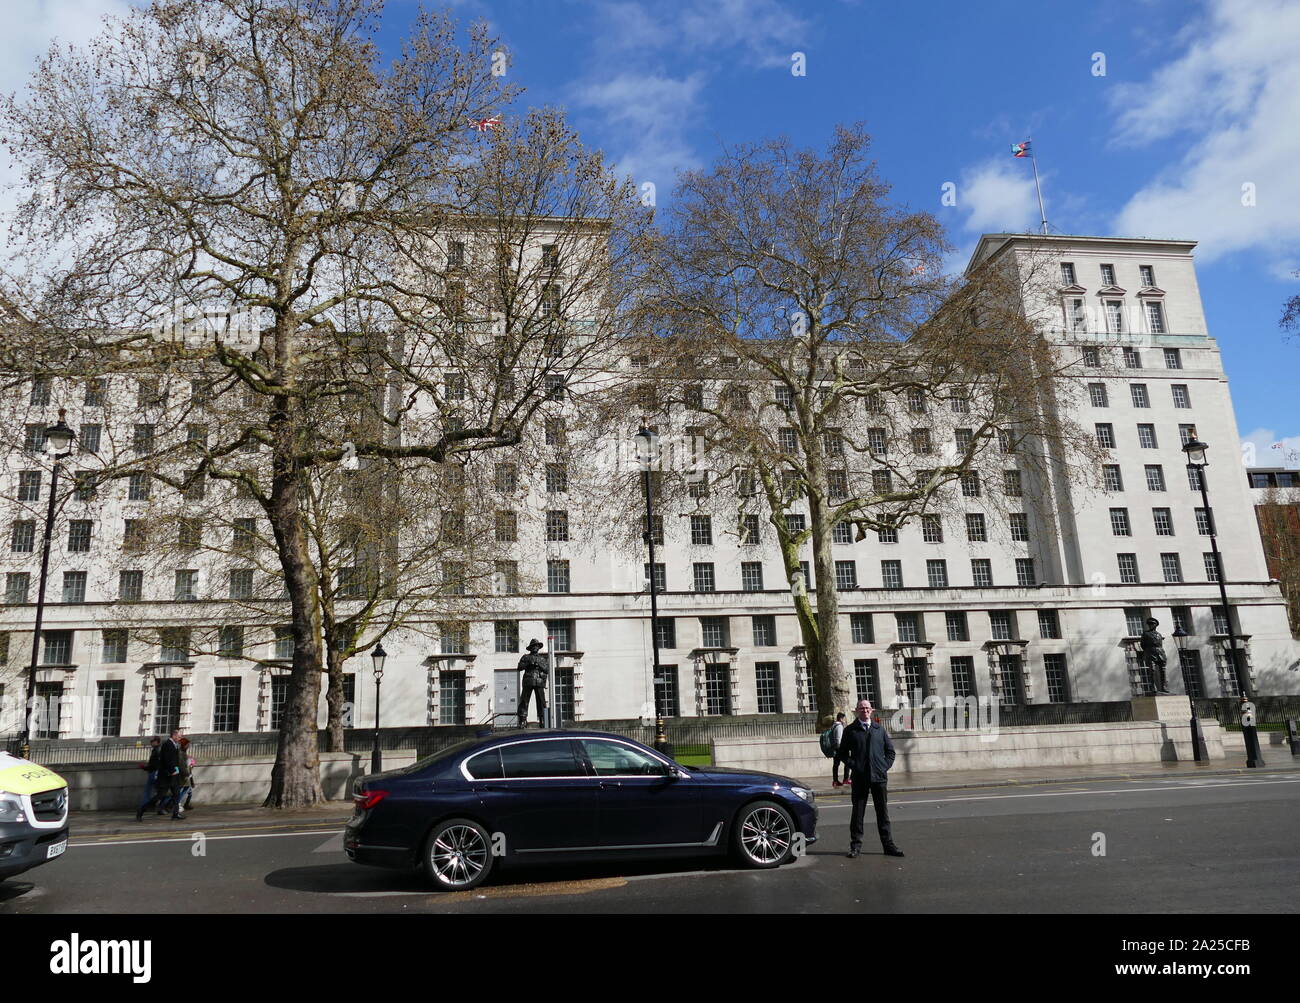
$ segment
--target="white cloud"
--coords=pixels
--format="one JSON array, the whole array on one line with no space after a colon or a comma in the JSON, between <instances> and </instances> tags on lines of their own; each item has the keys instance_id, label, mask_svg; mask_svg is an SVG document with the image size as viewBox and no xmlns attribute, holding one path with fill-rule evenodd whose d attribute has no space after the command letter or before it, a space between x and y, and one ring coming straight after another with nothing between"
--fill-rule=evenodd
<instances>
[{"instance_id":1,"label":"white cloud","mask_svg":"<svg viewBox=\"0 0 1300 1003\"><path fill-rule=\"evenodd\" d=\"M957 208L965 214L963 225L966 229L981 232L1023 232L1037 229L1039 219L1038 204L1032 177L1032 166L1011 157L1009 152L1006 158L986 161L965 170L957 186Z\"/></svg>"},{"instance_id":2,"label":"white cloud","mask_svg":"<svg viewBox=\"0 0 1300 1003\"><path fill-rule=\"evenodd\" d=\"M1112 102L1120 117L1120 143L1189 142L1180 161L1134 195L1118 214L1114 231L1135 236L1194 237L1200 241L1199 258L1207 260L1247 248L1261 248L1277 254L1300 248L1300 200L1296 196L1296 166L1300 158L1300 54L1300 6L1283 0L1258 0L1249 4L1215 0L1207 17L1181 34L1185 51L1143 83L1117 86ZM1253 185L1255 205L1242 205L1243 185Z\"/></svg>"},{"instance_id":3,"label":"white cloud","mask_svg":"<svg viewBox=\"0 0 1300 1003\"><path fill-rule=\"evenodd\" d=\"M1244 465L1262 467L1295 467L1300 464L1300 435L1279 436L1273 429L1257 428L1241 439L1241 446Z\"/></svg>"}]
</instances>

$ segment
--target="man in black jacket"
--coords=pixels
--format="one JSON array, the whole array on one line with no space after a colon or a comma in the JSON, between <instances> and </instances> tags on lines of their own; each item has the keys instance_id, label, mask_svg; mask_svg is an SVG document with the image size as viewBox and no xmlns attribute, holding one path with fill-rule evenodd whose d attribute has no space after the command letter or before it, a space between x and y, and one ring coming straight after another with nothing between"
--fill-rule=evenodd
<instances>
[{"instance_id":1,"label":"man in black jacket","mask_svg":"<svg viewBox=\"0 0 1300 1003\"><path fill-rule=\"evenodd\" d=\"M878 831L885 855L900 857L905 855L893 842L887 808L887 773L895 761L896 751L883 724L872 722L872 704L864 698L857 705L857 719L844 730L836 759L844 763L851 772L852 784L852 813L850 827L850 859L859 856L864 828L864 813L868 797L874 802Z\"/></svg>"},{"instance_id":2,"label":"man in black jacket","mask_svg":"<svg viewBox=\"0 0 1300 1003\"><path fill-rule=\"evenodd\" d=\"M182 732L178 729L174 729L167 740L163 742L158 751L158 767L157 782L154 796L146 805L142 805L137 811L136 821L142 821L144 813L170 796L173 803L172 819L180 819L184 816L178 798L181 776L180 762L181 752L179 744Z\"/></svg>"}]
</instances>

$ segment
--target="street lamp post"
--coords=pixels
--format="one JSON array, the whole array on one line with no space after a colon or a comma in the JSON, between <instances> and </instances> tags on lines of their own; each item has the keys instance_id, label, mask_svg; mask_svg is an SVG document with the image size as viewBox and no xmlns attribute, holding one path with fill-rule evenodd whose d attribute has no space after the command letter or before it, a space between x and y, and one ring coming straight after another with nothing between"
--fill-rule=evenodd
<instances>
[{"instance_id":1,"label":"street lamp post","mask_svg":"<svg viewBox=\"0 0 1300 1003\"><path fill-rule=\"evenodd\" d=\"M28 668L25 706L27 710L24 720L20 755L25 759L30 757L31 720L35 716L36 674L39 658L53 526L55 517L58 479L62 461L71 455L71 446L75 436L65 421L66 411L60 408L58 422L44 430L47 449L54 457L44 530L40 572L39 576L31 661Z\"/></svg>"},{"instance_id":2,"label":"street lamp post","mask_svg":"<svg viewBox=\"0 0 1300 1003\"><path fill-rule=\"evenodd\" d=\"M1198 470L1198 480L1207 522L1221 601L1227 623L1227 646L1230 660L1239 693L1243 700L1250 699L1249 681L1237 643L1232 614L1228 602L1224 568L1217 542L1217 530L1216 521L1208 501L1207 484L1205 475L1207 444L1199 440L1194 427L1189 439L1182 447L1190 466ZM1252 768L1261 765L1262 759L1257 747L1252 747L1251 734L1246 733L1247 767Z\"/></svg>"},{"instance_id":3,"label":"street lamp post","mask_svg":"<svg viewBox=\"0 0 1300 1003\"><path fill-rule=\"evenodd\" d=\"M371 653L372 663L376 689L375 708L375 722L374 743L372 752L371 773L376 774L382 772L382 756L380 742L380 687L386 659L386 653L381 642L375 646Z\"/></svg>"},{"instance_id":4,"label":"street lamp post","mask_svg":"<svg viewBox=\"0 0 1300 1003\"><path fill-rule=\"evenodd\" d=\"M637 434L638 456L642 469L643 486L646 504L646 530L644 537L649 553L649 581L651 605L651 623L653 658L653 678L656 721L656 733L654 745L657 751L667 753L668 747L663 709L660 655L660 639L657 610L657 587L655 575L655 555L651 469L654 456L655 435L649 429L642 427Z\"/></svg>"}]
</instances>

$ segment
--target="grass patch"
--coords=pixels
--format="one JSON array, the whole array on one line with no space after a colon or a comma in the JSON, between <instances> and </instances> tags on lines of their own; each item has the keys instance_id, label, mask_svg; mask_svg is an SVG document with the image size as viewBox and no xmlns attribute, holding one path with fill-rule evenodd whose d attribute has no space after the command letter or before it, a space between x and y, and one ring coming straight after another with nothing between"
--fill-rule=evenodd
<instances>
[{"instance_id":1,"label":"grass patch","mask_svg":"<svg viewBox=\"0 0 1300 1003\"><path fill-rule=\"evenodd\" d=\"M712 766L711 745L704 745L679 745L674 748L674 757L676 761L686 766Z\"/></svg>"}]
</instances>

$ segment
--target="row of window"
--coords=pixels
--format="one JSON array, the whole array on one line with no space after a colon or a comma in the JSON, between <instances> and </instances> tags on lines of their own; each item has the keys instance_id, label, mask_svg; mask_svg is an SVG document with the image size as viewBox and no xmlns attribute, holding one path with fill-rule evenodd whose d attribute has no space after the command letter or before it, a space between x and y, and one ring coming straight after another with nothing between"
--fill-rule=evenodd
<instances>
[{"instance_id":1,"label":"row of window","mask_svg":"<svg viewBox=\"0 0 1300 1003\"><path fill-rule=\"evenodd\" d=\"M1154 449L1159 448L1155 424L1149 423L1138 423L1136 426L1139 445L1142 448ZM1095 423L1095 430L1098 443L1103 448L1112 449L1116 447L1116 439L1113 423ZM1196 436L1195 426L1191 424L1178 424L1180 441L1183 446Z\"/></svg>"},{"instance_id":2,"label":"row of window","mask_svg":"<svg viewBox=\"0 0 1300 1003\"><path fill-rule=\"evenodd\" d=\"M1085 346L1082 350L1082 361L1084 366L1088 368L1102 368L1102 349L1097 346ZM1132 369L1139 369L1146 368L1143 364L1143 356L1141 350L1133 347L1124 347L1123 352L1125 368ZM1184 368L1180 349L1174 348L1163 348L1163 362L1167 369L1180 370Z\"/></svg>"},{"instance_id":3,"label":"row of window","mask_svg":"<svg viewBox=\"0 0 1300 1003\"><path fill-rule=\"evenodd\" d=\"M1099 265L1101 287L1116 287L1116 275L1114 265L1110 263L1103 263ZM1074 263L1070 262L1060 262L1061 277L1063 286L1072 286L1077 285L1077 275ZM1139 276L1142 287L1148 289L1156 288L1154 267L1150 265L1139 265Z\"/></svg>"},{"instance_id":4,"label":"row of window","mask_svg":"<svg viewBox=\"0 0 1300 1003\"><path fill-rule=\"evenodd\" d=\"M1141 584L1143 580L1139 567L1138 558L1135 553L1120 553L1116 555L1121 584ZM1176 553L1160 553L1160 561L1162 580L1166 583L1181 583L1185 581L1180 555ZM1221 578L1221 556L1212 551L1202 553L1206 582L1218 582Z\"/></svg>"},{"instance_id":5,"label":"row of window","mask_svg":"<svg viewBox=\"0 0 1300 1003\"><path fill-rule=\"evenodd\" d=\"M1133 408L1147 409L1151 407L1149 391L1147 384L1135 383L1129 385ZM1109 408L1108 387L1103 383L1089 383L1088 387L1091 406L1099 408ZM1173 407L1180 409L1191 409L1188 384L1170 384Z\"/></svg>"}]
</instances>

